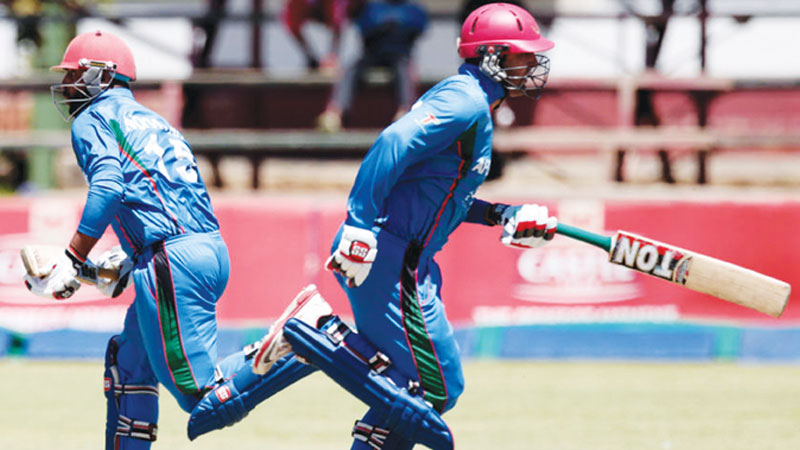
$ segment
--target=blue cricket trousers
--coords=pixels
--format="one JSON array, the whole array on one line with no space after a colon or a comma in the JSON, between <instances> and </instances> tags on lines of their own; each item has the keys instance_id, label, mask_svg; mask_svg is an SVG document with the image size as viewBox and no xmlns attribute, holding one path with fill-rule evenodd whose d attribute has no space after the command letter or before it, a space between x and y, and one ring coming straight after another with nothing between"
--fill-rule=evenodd
<instances>
[{"instance_id":1,"label":"blue cricket trousers","mask_svg":"<svg viewBox=\"0 0 800 450\"><path fill-rule=\"evenodd\" d=\"M384 230L377 235L378 249L376 259L365 282L357 288L349 288L344 278L337 273L336 277L348 296L354 316L358 332L372 343L390 358L395 366L412 379L419 381L424 391L425 398L441 413L453 407L464 386L464 381L458 349L451 324L447 320L441 296L441 273L433 257L435 252L429 252ZM341 234L341 228L331 248L337 249Z\"/></svg>"},{"instance_id":2,"label":"blue cricket trousers","mask_svg":"<svg viewBox=\"0 0 800 450\"><path fill-rule=\"evenodd\" d=\"M136 289L136 297L127 314L118 357L121 372L131 374L134 379L127 378L129 383L155 378L176 398L182 409L190 412L208 389L213 388L217 363L217 341L216 304L227 284L230 268L227 248L218 231L210 233L178 235L149 247L137 260L133 275ZM242 351L229 356L220 365L227 379L246 364Z\"/></svg>"}]
</instances>

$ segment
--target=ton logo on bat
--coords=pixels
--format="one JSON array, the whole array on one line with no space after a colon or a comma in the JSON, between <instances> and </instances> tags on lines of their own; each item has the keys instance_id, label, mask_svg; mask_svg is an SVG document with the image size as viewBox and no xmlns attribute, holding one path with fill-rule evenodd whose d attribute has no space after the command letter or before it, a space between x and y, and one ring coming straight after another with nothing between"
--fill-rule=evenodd
<instances>
[{"instance_id":1,"label":"ton logo on bat","mask_svg":"<svg viewBox=\"0 0 800 450\"><path fill-rule=\"evenodd\" d=\"M674 248L669 247L662 244L645 240L640 237L618 232L615 238L614 245L610 253L609 261L641 272L651 274L669 281L685 284L688 274L688 268L691 257Z\"/></svg>"}]
</instances>

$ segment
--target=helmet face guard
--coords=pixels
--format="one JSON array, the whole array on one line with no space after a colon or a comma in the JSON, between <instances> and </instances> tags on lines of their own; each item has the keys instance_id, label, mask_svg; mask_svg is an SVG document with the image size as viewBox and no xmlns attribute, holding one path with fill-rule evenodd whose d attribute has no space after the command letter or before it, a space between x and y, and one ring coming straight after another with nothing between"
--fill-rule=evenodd
<instances>
[{"instance_id":1,"label":"helmet face guard","mask_svg":"<svg viewBox=\"0 0 800 450\"><path fill-rule=\"evenodd\" d=\"M508 91L519 91L531 99L538 99L547 81L550 69L550 60L546 55L535 54L535 65L503 67L504 57L508 49L501 45L489 47L483 45L477 49L480 59L479 69L486 75L498 82ZM517 71L519 70L527 70L523 75L509 75L508 71Z\"/></svg>"},{"instance_id":2,"label":"helmet face guard","mask_svg":"<svg viewBox=\"0 0 800 450\"><path fill-rule=\"evenodd\" d=\"M525 9L515 5L506 3L489 3L478 8L471 12L462 25L458 46L459 56L465 59L478 58L481 72L500 83L508 91L519 91L530 98L538 98L549 74L549 59L540 53L553 48L554 43L542 36L538 24L533 16ZM506 60L505 56L511 54L535 54L536 64L525 67L503 67ZM512 76L507 72L524 70L524 75L516 74Z\"/></svg>"},{"instance_id":3,"label":"helmet face guard","mask_svg":"<svg viewBox=\"0 0 800 450\"><path fill-rule=\"evenodd\" d=\"M79 69L85 69L80 78L73 83L63 83L50 86L51 99L57 110L64 120L68 121L75 116L93 100L103 92L109 88L116 75L116 65L110 62L82 60L78 63ZM79 96L66 96L68 88L74 90ZM106 73L110 74L106 78L109 82L102 82Z\"/></svg>"}]
</instances>

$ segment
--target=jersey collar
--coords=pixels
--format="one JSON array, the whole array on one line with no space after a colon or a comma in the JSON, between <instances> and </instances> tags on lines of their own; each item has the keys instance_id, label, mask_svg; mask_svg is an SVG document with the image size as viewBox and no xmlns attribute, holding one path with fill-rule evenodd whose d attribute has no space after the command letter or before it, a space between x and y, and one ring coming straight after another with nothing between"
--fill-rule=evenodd
<instances>
[{"instance_id":1,"label":"jersey collar","mask_svg":"<svg viewBox=\"0 0 800 450\"><path fill-rule=\"evenodd\" d=\"M133 98L133 95L130 89L122 87L115 88L111 88L107 89L100 94L94 101L109 97L124 97Z\"/></svg>"},{"instance_id":2,"label":"jersey collar","mask_svg":"<svg viewBox=\"0 0 800 450\"><path fill-rule=\"evenodd\" d=\"M77 118L79 116L85 111L94 108L94 106L108 98L117 97L127 97L133 99L133 94L129 88L119 87L121 88L110 88L105 90L91 100L87 100L88 104L82 105L80 109L73 118Z\"/></svg>"},{"instance_id":3,"label":"jersey collar","mask_svg":"<svg viewBox=\"0 0 800 450\"><path fill-rule=\"evenodd\" d=\"M501 84L493 80L483 73L480 70L476 65L465 63L459 67L459 74L466 74L471 76L476 79L484 92L486 94L489 105L502 98L505 96L505 91Z\"/></svg>"}]
</instances>

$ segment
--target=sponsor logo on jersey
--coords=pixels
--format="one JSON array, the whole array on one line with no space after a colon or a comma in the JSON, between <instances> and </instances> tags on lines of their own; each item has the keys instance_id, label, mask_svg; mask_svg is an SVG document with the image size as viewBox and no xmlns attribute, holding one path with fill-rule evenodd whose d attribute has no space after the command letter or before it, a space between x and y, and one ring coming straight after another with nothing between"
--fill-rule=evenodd
<instances>
[{"instance_id":1,"label":"sponsor logo on jersey","mask_svg":"<svg viewBox=\"0 0 800 450\"><path fill-rule=\"evenodd\" d=\"M440 125L441 121L437 118L435 114L429 112L421 119L415 119L415 123L424 131L426 130L426 126L431 124L436 125Z\"/></svg>"},{"instance_id":2,"label":"sponsor logo on jersey","mask_svg":"<svg viewBox=\"0 0 800 450\"><path fill-rule=\"evenodd\" d=\"M427 125L432 123L436 125L438 125L441 123L437 117L433 114L432 113L428 113L424 119L420 122L424 125Z\"/></svg>"},{"instance_id":3,"label":"sponsor logo on jersey","mask_svg":"<svg viewBox=\"0 0 800 450\"><path fill-rule=\"evenodd\" d=\"M122 118L123 126L126 132L136 131L157 130L167 132L174 136L181 136L180 132L162 118L156 115L150 116L145 116L140 114L128 113Z\"/></svg>"},{"instance_id":4,"label":"sponsor logo on jersey","mask_svg":"<svg viewBox=\"0 0 800 450\"><path fill-rule=\"evenodd\" d=\"M488 175L491 167L491 158L487 156L483 156L476 161L476 163L471 170L481 175L486 176Z\"/></svg>"},{"instance_id":5,"label":"sponsor logo on jersey","mask_svg":"<svg viewBox=\"0 0 800 450\"><path fill-rule=\"evenodd\" d=\"M110 378L106 377L105 379L104 377L104 391L107 392L111 390L112 386L112 382Z\"/></svg>"},{"instance_id":6,"label":"sponsor logo on jersey","mask_svg":"<svg viewBox=\"0 0 800 450\"><path fill-rule=\"evenodd\" d=\"M676 249L654 242L648 241L637 236L625 234L624 232L619 232L616 237L614 246L610 254L610 262L617 264L671 281L685 282L688 272L688 258Z\"/></svg>"}]
</instances>

